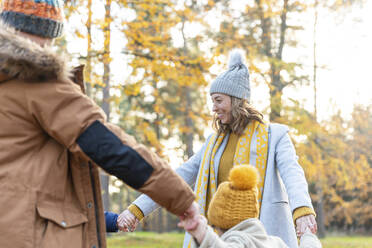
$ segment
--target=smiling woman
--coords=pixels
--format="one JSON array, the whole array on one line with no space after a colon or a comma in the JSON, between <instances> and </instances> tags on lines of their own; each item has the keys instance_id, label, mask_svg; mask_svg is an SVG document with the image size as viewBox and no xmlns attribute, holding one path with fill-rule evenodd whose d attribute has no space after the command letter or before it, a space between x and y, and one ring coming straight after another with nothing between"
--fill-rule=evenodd
<instances>
[{"instance_id":1,"label":"smiling woman","mask_svg":"<svg viewBox=\"0 0 372 248\"><path fill-rule=\"evenodd\" d=\"M212 110L215 112L216 116L215 115L215 120L217 119L221 124L228 125L231 121L232 116L231 112L232 108L231 101L231 97L227 95L218 93L216 93L212 95L213 106Z\"/></svg>"},{"instance_id":2,"label":"smiling woman","mask_svg":"<svg viewBox=\"0 0 372 248\"><path fill-rule=\"evenodd\" d=\"M263 115L251 105L249 103L247 100L219 93L215 93L211 95L213 105L212 110L215 114L213 120L213 128L219 132L217 133L221 133L228 132L230 128L232 132L242 136L245 128L250 121L257 121L263 124Z\"/></svg>"},{"instance_id":3,"label":"smiling woman","mask_svg":"<svg viewBox=\"0 0 372 248\"><path fill-rule=\"evenodd\" d=\"M315 234L316 228L315 215L308 192L308 186L302 168L298 163L296 154L288 133L288 127L278 124L263 123L262 114L257 111L249 104L250 94L249 72L243 61L243 56L239 50L231 52L228 70L223 73L212 82L210 92L213 103L215 133L209 136L201 149L185 163L175 170L189 185L193 186L203 215L207 213L209 204L219 185L228 180L228 173L232 167L242 164L250 164L256 167L259 173L258 194L258 201L261 213L259 217L269 235L278 236L290 247L297 247L297 241L294 222L297 226L297 235L301 236L308 227ZM119 216L119 224L133 230L140 220L158 207L147 195L142 195ZM189 247L191 236L186 232L184 243L184 247Z\"/></svg>"}]
</instances>

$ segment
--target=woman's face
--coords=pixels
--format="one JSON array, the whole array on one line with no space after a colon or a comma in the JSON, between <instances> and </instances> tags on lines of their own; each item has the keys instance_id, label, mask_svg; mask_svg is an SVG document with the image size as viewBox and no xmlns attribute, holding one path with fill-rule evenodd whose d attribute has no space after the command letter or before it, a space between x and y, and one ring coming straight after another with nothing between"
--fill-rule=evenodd
<instances>
[{"instance_id":1,"label":"woman's face","mask_svg":"<svg viewBox=\"0 0 372 248\"><path fill-rule=\"evenodd\" d=\"M227 95L219 93L215 93L211 95L212 99L213 105L212 111L216 113L217 115L217 119L219 119L220 120L222 124L228 124L230 123L232 119L231 110L232 109L231 104L231 97Z\"/></svg>"}]
</instances>

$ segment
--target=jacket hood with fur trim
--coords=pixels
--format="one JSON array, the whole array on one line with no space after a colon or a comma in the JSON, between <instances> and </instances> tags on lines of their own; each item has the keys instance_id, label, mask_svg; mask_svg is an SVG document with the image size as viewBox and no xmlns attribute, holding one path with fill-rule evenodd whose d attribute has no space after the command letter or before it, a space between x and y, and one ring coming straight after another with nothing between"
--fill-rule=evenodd
<instances>
[{"instance_id":1,"label":"jacket hood with fur trim","mask_svg":"<svg viewBox=\"0 0 372 248\"><path fill-rule=\"evenodd\" d=\"M70 71L65 60L49 47L43 47L32 41L17 34L17 31L0 21L0 81L5 78L17 79L27 81L65 80L69 77Z\"/></svg>"}]
</instances>

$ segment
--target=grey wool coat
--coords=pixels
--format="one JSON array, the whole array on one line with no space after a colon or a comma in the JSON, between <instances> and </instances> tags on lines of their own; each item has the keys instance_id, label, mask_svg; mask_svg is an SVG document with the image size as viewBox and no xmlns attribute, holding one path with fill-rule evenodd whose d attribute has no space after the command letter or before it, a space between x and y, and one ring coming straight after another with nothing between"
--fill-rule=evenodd
<instances>
[{"instance_id":1,"label":"grey wool coat","mask_svg":"<svg viewBox=\"0 0 372 248\"><path fill-rule=\"evenodd\" d=\"M292 213L296 208L303 207L313 208L308 191L308 185L302 167L299 165L297 156L293 145L288 134L289 130L287 126L279 124L269 124L269 142L267 166L259 220L263 223L268 235L279 236L289 247L294 248L298 247L296 234L292 217ZM186 162L175 170L189 185L193 186L196 181L200 166L202 157L206 148L207 140L199 151ZM140 209L146 217L159 206L145 195L142 195L133 202ZM217 167L228 140L227 135L216 153L214 163ZM255 156L251 156L251 164L255 164ZM215 175L218 175L218 168L215 168ZM252 143L251 148L256 147ZM254 138L251 142L255 142Z\"/></svg>"}]
</instances>

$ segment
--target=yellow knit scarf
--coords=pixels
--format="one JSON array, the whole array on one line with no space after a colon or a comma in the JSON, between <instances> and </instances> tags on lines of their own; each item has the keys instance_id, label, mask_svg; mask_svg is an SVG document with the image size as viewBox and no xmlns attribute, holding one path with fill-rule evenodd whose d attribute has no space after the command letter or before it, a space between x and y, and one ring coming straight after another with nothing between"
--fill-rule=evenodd
<instances>
[{"instance_id":1,"label":"yellow knit scarf","mask_svg":"<svg viewBox=\"0 0 372 248\"><path fill-rule=\"evenodd\" d=\"M254 165L258 169L260 174L259 191L259 201L261 200L266 167L268 140L268 126L255 121L249 123L242 134L239 138L235 152L233 163L234 166L238 164L250 164L250 156L252 151L257 153L257 157ZM221 135L214 134L209 140L205 151L202 158L201 168L200 169L196 184L196 200L201 207L203 214L205 214L207 209L207 204L210 200L216 191L216 178L214 161L216 153L222 142L226 134L219 134ZM251 149L252 139L256 131L256 149Z\"/></svg>"},{"instance_id":2,"label":"yellow knit scarf","mask_svg":"<svg viewBox=\"0 0 372 248\"><path fill-rule=\"evenodd\" d=\"M233 165L244 164L251 164L258 169L260 176L258 187L259 204L261 207L263 189L266 170L268 149L268 125L253 121L248 124L243 133L239 138L234 156ZM216 177L214 161L216 153L222 142L225 137L225 134L214 134L209 140L202 158L202 160L197 179L195 187L196 195L196 200L200 206L201 210L201 214L206 215L208 204L216 191ZM184 244L189 244L185 247L190 247L189 235L186 233ZM256 153L255 165L250 161L251 154ZM256 146L253 150L251 147L253 137L256 137Z\"/></svg>"}]
</instances>

